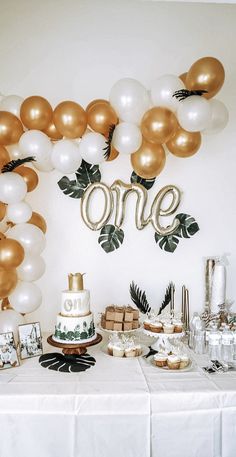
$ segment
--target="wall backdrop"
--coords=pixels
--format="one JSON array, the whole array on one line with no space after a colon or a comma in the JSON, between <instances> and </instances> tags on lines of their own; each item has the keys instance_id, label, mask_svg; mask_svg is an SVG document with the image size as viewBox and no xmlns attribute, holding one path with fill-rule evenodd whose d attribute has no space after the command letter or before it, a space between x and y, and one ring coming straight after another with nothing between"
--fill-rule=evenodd
<instances>
[{"instance_id":1,"label":"wall backdrop","mask_svg":"<svg viewBox=\"0 0 236 457\"><path fill-rule=\"evenodd\" d=\"M228 272L227 297L233 299L236 295L236 246L235 235L236 219L235 190L236 140L235 130L236 108L236 64L235 41L236 6L216 4L161 3L145 1L64 0L1 0L0 31L0 90L4 95L17 94L21 96L40 95L46 97L53 106L64 100L75 100L84 107L94 98L108 98L111 86L120 78L133 77L149 87L152 80L163 74L180 74L186 71L194 61L203 56L215 56L223 63L226 73L226 80L223 88L217 96L229 108L230 120L226 129L217 135L205 136L200 151L190 159L181 159L168 154L165 168L150 191L147 212L157 191L166 184L176 184L183 192L180 210L195 216L201 230L190 240L182 240L174 254L164 252L155 244L153 228L149 226L142 231L135 229L135 199L133 195L128 201L124 228L125 238L123 247L107 255L98 244L98 233L90 231L80 219L80 201L64 196L57 186L57 181L62 176L59 172L39 173L41 185L27 198L34 210L40 212L48 222L47 247L43 254L47 264L46 273L38 283L43 292L43 304L36 312L27 316L29 321L40 320L44 330L53 330L56 312L60 309L60 292L67 287L67 273L79 271L86 272L85 284L91 291L92 310L100 311L110 303L129 304L129 285L132 279L146 291L151 305L160 306L167 283L172 279L176 284L176 305L180 304L182 283L190 289L190 310L202 310L204 301L204 257L230 252ZM118 178L128 183L132 169L127 156L120 156L115 162L101 164L103 181L109 185ZM97 198L96 203L100 209L102 199Z\"/></svg>"}]
</instances>

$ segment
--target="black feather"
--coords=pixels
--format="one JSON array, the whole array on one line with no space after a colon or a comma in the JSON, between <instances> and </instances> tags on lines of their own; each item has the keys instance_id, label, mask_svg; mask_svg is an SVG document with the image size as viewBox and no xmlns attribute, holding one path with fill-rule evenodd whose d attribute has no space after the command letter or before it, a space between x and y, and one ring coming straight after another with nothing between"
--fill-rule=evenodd
<instances>
[{"instance_id":1,"label":"black feather","mask_svg":"<svg viewBox=\"0 0 236 457\"><path fill-rule=\"evenodd\" d=\"M160 313L167 307L171 300L171 284L170 282L168 286L167 286L164 299L159 309L158 315L162 314Z\"/></svg>"},{"instance_id":2,"label":"black feather","mask_svg":"<svg viewBox=\"0 0 236 457\"><path fill-rule=\"evenodd\" d=\"M151 310L151 308L147 300L145 291L140 290L137 285L133 282L130 285L130 295L132 300L137 307L140 311L141 313L146 314L150 312Z\"/></svg>"},{"instance_id":3,"label":"black feather","mask_svg":"<svg viewBox=\"0 0 236 457\"><path fill-rule=\"evenodd\" d=\"M29 162L36 161L35 157L31 156L27 157L26 158L13 160L4 165L1 171L2 173L9 172L13 171L13 170L21 165L22 165Z\"/></svg>"},{"instance_id":4,"label":"black feather","mask_svg":"<svg viewBox=\"0 0 236 457\"><path fill-rule=\"evenodd\" d=\"M203 94L209 92L206 90L194 90L180 89L182 90L175 91L172 96L173 97L174 97L180 101L181 101L193 95L202 96Z\"/></svg>"},{"instance_id":5,"label":"black feather","mask_svg":"<svg viewBox=\"0 0 236 457\"><path fill-rule=\"evenodd\" d=\"M116 126L113 123L109 128L109 134L106 143L107 146L102 150L106 151L104 153L104 157L107 161L109 159L111 152L111 144L113 136L114 131Z\"/></svg>"}]
</instances>

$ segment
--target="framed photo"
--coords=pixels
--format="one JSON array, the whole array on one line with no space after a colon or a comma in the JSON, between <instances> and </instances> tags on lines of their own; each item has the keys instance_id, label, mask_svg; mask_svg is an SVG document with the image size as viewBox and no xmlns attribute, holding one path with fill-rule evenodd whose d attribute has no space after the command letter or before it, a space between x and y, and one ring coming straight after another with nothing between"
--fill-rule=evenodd
<instances>
[{"instance_id":1,"label":"framed photo","mask_svg":"<svg viewBox=\"0 0 236 457\"><path fill-rule=\"evenodd\" d=\"M0 334L0 370L14 367L19 366L19 362L16 349L16 345L14 340L14 336L13 332L6 332L8 333L4 333Z\"/></svg>"},{"instance_id":2,"label":"framed photo","mask_svg":"<svg viewBox=\"0 0 236 457\"><path fill-rule=\"evenodd\" d=\"M24 324L18 326L19 334L20 353L20 357L22 360L28 358L39 356L43 354L42 339L40 324L39 321L35 323Z\"/></svg>"}]
</instances>

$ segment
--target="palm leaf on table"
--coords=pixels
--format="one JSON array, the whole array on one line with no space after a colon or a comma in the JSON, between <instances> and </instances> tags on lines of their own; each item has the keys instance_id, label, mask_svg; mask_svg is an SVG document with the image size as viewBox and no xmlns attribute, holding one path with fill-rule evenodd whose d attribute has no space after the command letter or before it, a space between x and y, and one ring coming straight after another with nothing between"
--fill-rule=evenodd
<instances>
[{"instance_id":1,"label":"palm leaf on table","mask_svg":"<svg viewBox=\"0 0 236 457\"><path fill-rule=\"evenodd\" d=\"M139 288L133 281L130 285L130 295L132 300L137 307L140 311L141 313L146 314L150 312L151 310L151 308L147 300L146 293L140 289Z\"/></svg>"}]
</instances>

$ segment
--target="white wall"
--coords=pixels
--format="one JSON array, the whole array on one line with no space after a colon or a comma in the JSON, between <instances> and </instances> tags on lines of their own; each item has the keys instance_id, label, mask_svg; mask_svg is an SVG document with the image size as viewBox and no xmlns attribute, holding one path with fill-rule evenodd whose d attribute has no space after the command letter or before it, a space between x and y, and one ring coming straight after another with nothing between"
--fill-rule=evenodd
<instances>
[{"instance_id":1,"label":"white wall","mask_svg":"<svg viewBox=\"0 0 236 457\"><path fill-rule=\"evenodd\" d=\"M150 226L140 232L136 230L134 223L134 199L128 203L129 214L124 225L125 239L123 246L116 252L107 255L98 244L98 233L92 232L83 224L80 214L80 202L64 196L56 185L61 173L40 174L40 186L28 198L34 209L45 216L48 224L47 247L44 254L47 264L47 270L43 278L38 282L43 292L43 303L39 310L27 318L31 320L40 319L44 329L52 329L60 301L60 291L66 287L66 276L68 272L82 271L87 272L86 285L91 291L93 310L101 310L110 303L125 304L129 302L129 285L132 279L146 290L151 304L158 306L162 299L166 285L171 279L176 283L178 304L180 300L180 289L183 282L189 287L192 311L203 309L204 290L203 257L231 251L230 264L228 271L228 297L235 297L236 256L235 241L236 212L235 207L235 184L236 140L235 136L236 92L235 84L236 76L235 29L236 9L234 5L193 4L128 1L45 0L40 2L33 0L0 0L0 92L7 94L15 93L25 97L32 95L43 95L55 106L58 102L67 99L75 100L85 107L93 98L108 97L110 88L116 80L127 76L136 78L148 87L155 77L168 73L179 74L187 70L194 61L203 56L211 55L221 59L226 71L226 82L218 97L229 107L230 121L228 127L219 135L204 137L200 153L189 159L178 159L168 154L166 168L157 180L155 187L149 191L149 206L158 188L171 183L180 187L183 193L180 211L189 213L197 219L201 229L191 240L182 240L174 255L161 251L154 241L154 231ZM103 164L102 169L103 181L108 184L119 178L129 183L131 168L127 157L121 157L114 162Z\"/></svg>"}]
</instances>

